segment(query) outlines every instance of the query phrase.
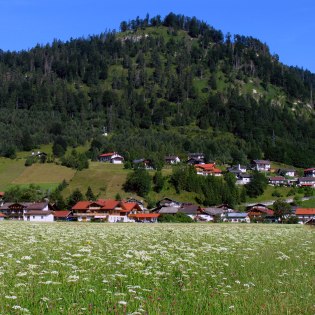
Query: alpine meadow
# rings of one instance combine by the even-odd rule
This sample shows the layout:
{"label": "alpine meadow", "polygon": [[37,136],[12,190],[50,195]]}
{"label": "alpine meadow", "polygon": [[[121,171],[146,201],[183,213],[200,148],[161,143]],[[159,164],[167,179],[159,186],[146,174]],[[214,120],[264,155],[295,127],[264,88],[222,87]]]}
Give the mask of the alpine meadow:
{"label": "alpine meadow", "polygon": [[[27,50],[0,52],[0,315],[227,315],[315,315],[315,93],[315,74],[302,68],[285,65],[265,42],[250,36],[225,34],[204,21],[172,12],[163,17],[159,15],[122,21],[118,31],[109,30],[99,34],[39,44]],[[4,1],[4,6],[35,9],[35,0],[28,3]],[[90,23],[89,16],[97,2],[88,4],[85,22]],[[102,17],[107,22],[109,7]],[[40,18],[47,17],[53,12],[48,10]],[[47,9],[45,0],[38,7]],[[63,13],[68,5],[67,1],[62,4]],[[82,6],[78,0],[73,11]],[[60,15],[60,28],[65,29]],[[54,19],[53,31],[58,28]]]}

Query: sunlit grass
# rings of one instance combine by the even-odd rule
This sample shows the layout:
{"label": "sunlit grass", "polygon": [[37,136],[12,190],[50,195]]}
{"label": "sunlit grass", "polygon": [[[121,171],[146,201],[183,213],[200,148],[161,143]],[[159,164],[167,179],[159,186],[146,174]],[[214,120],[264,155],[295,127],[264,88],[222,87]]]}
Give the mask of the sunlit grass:
{"label": "sunlit grass", "polygon": [[302,226],[271,225],[195,224],[93,224],[65,223],[37,224],[25,222],[0,222],[0,275],[0,313],[7,314],[199,314],[314,314],[314,308],[314,229],[307,229]]}

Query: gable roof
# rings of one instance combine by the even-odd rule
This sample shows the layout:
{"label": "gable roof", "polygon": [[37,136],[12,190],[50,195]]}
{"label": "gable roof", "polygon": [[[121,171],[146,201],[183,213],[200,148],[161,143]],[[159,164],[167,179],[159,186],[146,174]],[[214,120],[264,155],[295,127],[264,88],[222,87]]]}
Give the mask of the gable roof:
{"label": "gable roof", "polygon": [[107,199],[106,201],[105,199],[102,205],[102,210],[111,210],[117,207],[120,203],[120,201],[115,200],[111,199]]}
{"label": "gable roof", "polygon": [[178,212],[179,208],[173,207],[162,207],[159,211],[158,213],[163,214],[176,214]]}
{"label": "gable roof", "polygon": [[110,153],[108,153],[100,154],[99,157],[110,157],[114,155],[116,153],[112,152]]}
{"label": "gable roof", "polygon": [[54,211],[54,217],[59,218],[65,218],[69,216],[71,212],[72,211],[62,210],[57,210],[59,211]]}
{"label": "gable roof", "polygon": [[90,201],[80,201],[76,203],[72,208],[72,210],[84,210],[88,209],[88,208],[91,203]]}
{"label": "gable roof", "polygon": [[182,205],[178,210],[179,213],[190,214],[197,214],[199,207],[198,205]]}
{"label": "gable roof", "polygon": [[268,160],[254,160],[252,161],[256,164],[262,164],[266,165],[270,164],[270,161]]}

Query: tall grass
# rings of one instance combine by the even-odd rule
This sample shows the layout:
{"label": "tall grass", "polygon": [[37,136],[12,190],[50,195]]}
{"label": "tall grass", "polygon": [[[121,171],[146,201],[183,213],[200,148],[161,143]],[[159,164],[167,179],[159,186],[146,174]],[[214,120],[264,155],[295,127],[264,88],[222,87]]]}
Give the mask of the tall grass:
{"label": "tall grass", "polygon": [[246,225],[176,224],[172,225],[164,224],[101,224],[53,223],[49,224],[20,222],[0,222],[0,244],[1,248],[0,261],[0,314],[310,314],[314,313],[314,230],[300,226]]}

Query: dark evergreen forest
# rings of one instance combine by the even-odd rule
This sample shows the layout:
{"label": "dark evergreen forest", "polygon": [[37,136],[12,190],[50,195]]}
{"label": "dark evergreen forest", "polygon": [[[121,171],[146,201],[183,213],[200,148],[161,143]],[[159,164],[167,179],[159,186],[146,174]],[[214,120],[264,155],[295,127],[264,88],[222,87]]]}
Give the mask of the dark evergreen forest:
{"label": "dark evergreen forest", "polygon": [[[282,65],[277,55],[271,54],[267,45],[254,38],[237,35],[224,34],[198,19],[170,13],[164,19],[159,16],[122,22],[120,26],[120,32],[110,31],[86,38],[71,39],[66,42],[56,40],[46,45],[38,45],[29,51],[11,52],[0,51],[0,152],[2,156],[12,157],[17,150],[29,150],[41,144],[52,143],[58,139],[74,147],[91,140],[91,158],[103,151],[112,150],[120,152],[128,160],[144,157],[158,159],[168,154],[183,155],[188,152],[204,152],[208,160],[217,160],[223,163],[245,163],[248,159],[265,158],[301,167],[315,165],[315,127],[313,95],[315,75],[303,69]],[[101,136],[105,126],[108,137]]]}

